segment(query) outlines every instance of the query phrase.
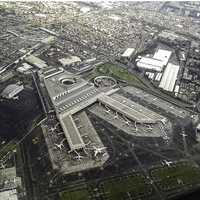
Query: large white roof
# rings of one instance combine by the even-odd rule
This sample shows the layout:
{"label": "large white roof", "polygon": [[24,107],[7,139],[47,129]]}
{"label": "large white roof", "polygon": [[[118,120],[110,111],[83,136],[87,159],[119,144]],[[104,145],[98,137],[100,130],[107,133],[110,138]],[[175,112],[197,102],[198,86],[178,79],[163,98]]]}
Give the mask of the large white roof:
{"label": "large white roof", "polygon": [[172,53],[171,51],[160,49],[158,49],[155,53],[153,57],[153,58],[157,59],[162,60],[164,66],[165,65],[167,64]]}
{"label": "large white roof", "polygon": [[141,68],[149,69],[154,70],[159,72],[162,71],[163,67],[166,65],[167,65],[168,62],[172,53],[171,51],[160,49],[158,49],[155,53],[153,57],[152,58],[148,57],[143,57],[138,61],[137,66]]}
{"label": "large white roof", "polygon": [[0,199],[5,200],[18,200],[17,194],[17,190],[15,189],[11,190],[9,190],[1,192],[0,193]]}
{"label": "large white roof", "polygon": [[47,66],[46,62],[38,57],[34,56],[35,55],[31,55],[25,58],[25,59],[28,63],[33,65],[41,69],[48,67]]}
{"label": "large white roof", "polygon": [[133,53],[135,50],[134,48],[127,48],[123,54],[122,53],[122,57],[130,57]]}
{"label": "large white roof", "polygon": [[157,71],[160,71],[158,72],[162,71],[162,70],[164,66],[162,61],[157,59],[147,57],[143,57],[137,62],[137,66],[141,68],[150,69]]}
{"label": "large white roof", "polygon": [[75,56],[70,56],[72,57],[64,58],[59,59],[59,62],[64,66],[72,64],[77,62],[81,62],[81,59],[79,57]]}
{"label": "large white roof", "polygon": [[174,88],[175,83],[178,75],[179,69],[180,67],[177,65],[175,65],[171,63],[169,63],[166,68],[162,77],[161,81],[159,85],[159,87],[164,89],[164,90],[172,92]]}
{"label": "large white roof", "polygon": [[59,116],[59,119],[65,135],[66,137],[71,150],[78,149],[85,147],[85,145],[78,129],[71,115],[69,114],[64,114]]}
{"label": "large white roof", "polygon": [[8,97],[10,93],[12,93],[16,91],[16,93],[21,91],[23,88],[23,86],[20,86],[16,84],[11,84],[9,85],[2,91],[1,96],[6,97]]}

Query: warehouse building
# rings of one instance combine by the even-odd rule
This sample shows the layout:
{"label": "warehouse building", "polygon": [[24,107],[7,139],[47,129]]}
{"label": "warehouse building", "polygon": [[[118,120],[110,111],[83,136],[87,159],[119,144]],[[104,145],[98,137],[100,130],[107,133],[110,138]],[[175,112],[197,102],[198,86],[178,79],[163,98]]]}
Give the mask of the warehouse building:
{"label": "warehouse building", "polygon": [[159,49],[155,52],[155,53],[153,57],[155,59],[161,60],[163,64],[163,65],[167,65],[168,62],[171,56],[172,52],[167,50]]}
{"label": "warehouse building", "polygon": [[14,98],[13,97],[21,92],[24,88],[24,87],[23,85],[11,84],[9,85],[2,91],[1,96],[8,99]]}
{"label": "warehouse building", "polygon": [[47,66],[46,62],[39,58],[33,55],[31,55],[27,57],[26,56],[25,61],[31,65],[40,69],[46,68]]}
{"label": "warehouse building", "polygon": [[159,85],[159,87],[167,91],[168,91],[172,92],[174,89],[175,84],[177,79],[180,66],[172,64],[173,63],[169,63],[166,68],[163,74],[161,81]]}
{"label": "warehouse building", "polygon": [[81,62],[81,59],[79,57],[75,56],[69,56],[71,57],[63,58],[59,59],[59,61],[62,65],[63,67],[72,66]]}
{"label": "warehouse building", "polygon": [[164,66],[166,66],[171,56],[172,52],[167,50],[159,49],[158,49],[153,56],[154,57],[141,57],[141,59],[137,62],[137,66],[140,68],[144,69],[151,70],[155,71],[160,72],[163,70]]}
{"label": "warehouse building", "polygon": [[133,48],[128,48],[122,53],[124,54],[122,54],[120,59],[122,63],[127,63],[132,59],[135,54],[134,55],[135,49]]}
{"label": "warehouse building", "polygon": [[162,61],[157,59],[146,57],[142,57],[137,63],[137,65],[139,68],[151,70],[161,72],[164,66]]}
{"label": "warehouse building", "polygon": [[135,50],[134,48],[127,48],[122,55],[123,58],[130,58],[133,54]]}

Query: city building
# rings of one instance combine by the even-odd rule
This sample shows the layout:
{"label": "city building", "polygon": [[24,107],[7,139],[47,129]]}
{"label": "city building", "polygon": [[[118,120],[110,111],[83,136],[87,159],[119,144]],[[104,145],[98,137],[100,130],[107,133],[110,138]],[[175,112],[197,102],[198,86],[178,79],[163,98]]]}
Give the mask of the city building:
{"label": "city building", "polygon": [[153,58],[156,59],[161,60],[163,64],[163,65],[167,65],[168,62],[171,56],[172,52],[167,50],[159,49],[154,53],[154,54]]}
{"label": "city building", "polygon": [[9,85],[2,91],[1,96],[5,98],[10,99],[12,98],[21,92],[24,88],[24,87],[23,85],[11,84]]}
{"label": "city building", "polygon": [[5,69],[5,71],[1,73],[0,71],[0,83],[6,82],[8,80],[14,77],[14,72],[9,70],[10,71],[6,71]]}
{"label": "city building", "polygon": [[158,36],[161,41],[176,42],[176,41],[185,42],[189,40],[183,36],[179,35],[177,35],[177,34],[173,32],[167,31],[163,30],[165,31],[162,31],[161,34],[160,32]]}
{"label": "city building", "polygon": [[19,73],[26,74],[30,72],[30,71],[33,67],[27,63],[23,63],[23,65],[17,68],[17,70]]}
{"label": "city building", "polygon": [[123,53],[121,56],[121,59],[120,60],[125,63],[129,62],[132,58],[134,55],[135,49],[133,48],[127,48]]}
{"label": "city building", "polygon": [[63,58],[59,59],[59,61],[62,65],[64,67],[74,65],[81,62],[81,59],[79,57],[75,56],[69,56],[71,57]]}
{"label": "city building", "polygon": [[133,54],[135,50],[134,48],[127,48],[121,56],[121,57],[126,58],[130,58]]}
{"label": "city building", "polygon": [[162,61],[157,59],[146,57],[142,57],[137,63],[137,67],[143,69],[151,70],[161,72],[164,66]]}
{"label": "city building", "polygon": [[161,81],[159,85],[159,87],[167,91],[173,92],[175,84],[177,79],[180,66],[172,64],[173,63],[169,63],[165,69],[165,70],[162,77]]}
{"label": "city building", "polygon": [[17,188],[21,187],[22,185],[21,178],[17,176],[16,172],[16,168],[14,167],[10,167],[12,168],[6,168],[0,169],[0,199],[5,200],[18,200],[18,193]]}
{"label": "city building", "polygon": [[46,79],[58,74],[62,73],[64,70],[64,69],[60,67],[58,68],[49,66],[48,68],[43,69],[37,73],[39,73],[41,75],[39,76]]}
{"label": "city building", "polygon": [[39,58],[33,55],[31,55],[27,57],[26,56],[25,61],[31,65],[40,69],[46,68],[47,66],[46,62]]}
{"label": "city building", "polygon": [[0,192],[0,199],[5,200],[18,200],[17,190],[16,189],[13,189],[9,190]]}
{"label": "city building", "polygon": [[140,58],[137,62],[137,64],[138,68],[160,72],[163,70],[164,66],[166,66],[171,56],[172,52],[167,50],[159,49],[154,53],[153,57],[148,57],[144,56]]}

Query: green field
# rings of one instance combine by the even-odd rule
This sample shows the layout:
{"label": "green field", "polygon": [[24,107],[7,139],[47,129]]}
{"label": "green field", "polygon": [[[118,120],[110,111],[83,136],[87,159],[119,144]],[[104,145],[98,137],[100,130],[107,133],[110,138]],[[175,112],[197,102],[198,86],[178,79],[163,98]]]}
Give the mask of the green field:
{"label": "green field", "polygon": [[[60,193],[60,200],[95,200],[97,197],[101,199],[113,200],[134,199],[149,199],[154,198],[154,192],[152,185],[147,180],[145,176],[139,173],[135,173],[133,174],[125,175],[121,177],[116,177],[112,178],[102,181],[88,183],[88,184],[73,190],[64,191]],[[179,162],[169,167],[169,166],[151,169],[150,173],[155,184],[159,190],[167,193],[171,191],[172,192],[177,189],[182,189],[186,190],[192,188],[190,187],[196,186],[200,184],[200,169],[190,163],[186,162]]]}
{"label": "green field", "polygon": [[127,70],[121,67],[110,63],[106,63],[106,64],[101,65],[96,68],[97,72],[100,72],[98,73],[114,77],[115,78],[118,80],[122,80],[127,82],[128,84],[132,85],[141,86],[139,87],[144,86],[142,82],[133,74],[131,73]]}
{"label": "green field", "polygon": [[161,168],[160,169],[156,169],[151,172],[153,178],[161,190],[166,191],[179,188],[190,185],[193,186],[200,184],[200,169],[194,166],[193,166],[189,163],[179,163],[174,166]]}
{"label": "green field", "polygon": [[113,178],[108,180],[102,181],[99,183],[92,182],[87,185],[87,187],[83,186],[85,188],[80,188],[80,187],[75,190],[67,190],[60,193],[60,200],[92,200],[96,199],[97,195],[100,199],[115,200],[119,200],[126,199],[131,196],[135,198],[138,198],[146,196],[148,197],[152,195],[152,187],[151,185],[146,183],[146,179],[143,175],[137,174],[132,174],[126,176]]}
{"label": "green field", "polygon": [[88,189],[78,189],[80,190],[72,191],[64,191],[60,193],[60,200],[89,200],[89,194],[87,190]]}
{"label": "green field", "polygon": [[89,76],[85,79],[91,79],[97,76],[101,75],[105,75],[114,77],[115,79],[127,82],[128,84],[140,87],[145,87],[145,86],[135,75],[131,73],[127,70],[117,65],[110,63],[106,63],[101,65],[100,65],[96,67],[96,69],[92,72],[94,73],[89,74]]}
{"label": "green field", "polygon": [[117,200],[126,199],[131,196],[134,197],[145,196],[147,195],[148,196],[151,194],[152,190],[151,186],[146,183],[145,182],[145,178],[141,175],[130,175],[128,176],[119,178],[115,178],[111,180],[106,181],[103,183],[102,183],[105,193],[106,197],[107,197],[111,200]]}

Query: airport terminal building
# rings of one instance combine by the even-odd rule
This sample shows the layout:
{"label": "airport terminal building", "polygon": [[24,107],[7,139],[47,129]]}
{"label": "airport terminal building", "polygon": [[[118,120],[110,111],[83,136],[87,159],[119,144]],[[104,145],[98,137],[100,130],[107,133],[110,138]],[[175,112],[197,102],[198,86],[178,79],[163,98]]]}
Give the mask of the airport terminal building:
{"label": "airport terminal building", "polygon": [[[98,88],[94,84],[66,71],[58,69],[56,70],[50,68],[48,72],[47,68],[41,76],[50,99],[56,114],[56,117],[63,131],[64,137],[67,141],[68,148],[65,154],[69,154],[67,152],[74,152],[80,157],[78,152],[83,153],[88,149],[95,148],[105,148],[103,143],[98,135],[84,109],[89,107],[90,112],[91,112],[102,119],[110,122],[114,126],[135,137],[144,138],[163,138],[167,137],[165,132],[162,128],[168,120],[165,117],[139,104],[128,99],[117,93],[119,89],[117,86],[113,87],[112,86],[108,87]],[[52,146],[55,146],[55,139],[52,139],[53,135],[49,134],[48,128],[43,127],[43,131],[48,148],[51,161],[54,169],[60,169],[65,174],[97,167],[100,167],[110,158],[106,149],[97,163],[93,155],[90,157],[85,156],[82,162],[77,163],[70,160],[59,162],[56,158],[64,152],[59,151],[55,154],[55,149],[52,149]],[[88,142],[92,141],[94,147],[88,147]],[[129,126],[129,122],[134,124],[135,130]],[[105,112],[110,114],[105,116]],[[128,126],[124,127],[124,122]]]}

